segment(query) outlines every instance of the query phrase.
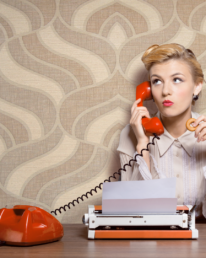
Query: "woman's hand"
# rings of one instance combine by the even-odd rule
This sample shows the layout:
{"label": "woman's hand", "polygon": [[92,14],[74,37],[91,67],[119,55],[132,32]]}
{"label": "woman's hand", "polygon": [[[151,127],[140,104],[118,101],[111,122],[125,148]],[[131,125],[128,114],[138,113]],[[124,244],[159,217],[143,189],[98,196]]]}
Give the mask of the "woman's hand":
{"label": "woman's hand", "polygon": [[[195,135],[196,139],[198,136],[197,142],[204,141],[206,140],[206,116],[202,115],[201,116],[197,118],[195,122],[193,122],[193,126],[195,127],[198,126],[196,130],[195,131]],[[203,123],[200,123],[201,122]]]}
{"label": "woman's hand", "polygon": [[133,103],[133,105],[131,109],[131,115],[130,124],[132,128],[137,139],[138,143],[142,143],[149,142],[149,136],[145,135],[145,133],[142,124],[142,117],[146,117],[151,118],[148,111],[146,107],[142,106],[141,107],[137,107],[138,103],[142,100],[140,98]]}

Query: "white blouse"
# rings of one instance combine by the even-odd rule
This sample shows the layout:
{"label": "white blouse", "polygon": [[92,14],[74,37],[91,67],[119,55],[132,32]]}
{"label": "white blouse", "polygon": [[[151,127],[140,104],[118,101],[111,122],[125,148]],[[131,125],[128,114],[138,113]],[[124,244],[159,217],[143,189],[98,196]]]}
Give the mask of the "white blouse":
{"label": "white blouse", "polygon": [[[121,181],[130,180],[148,180],[152,179],[176,177],[176,192],[177,204],[187,204],[194,205],[196,202],[196,216],[201,216],[202,213],[206,218],[206,200],[205,196],[206,172],[206,141],[202,141],[198,143],[194,135],[196,133],[188,130],[182,135],[176,139],[170,135],[168,131],[164,128],[164,133],[159,136],[161,140],[155,139],[154,141],[155,145],[149,144],[150,166],[150,171],[143,157],[139,156],[136,157],[136,162],[132,162],[132,167],[126,166],[126,171],[121,171]],[[136,137],[130,125],[129,124],[121,131],[119,145],[117,149],[119,153],[120,157],[121,168],[128,163],[130,159],[134,158],[137,153],[136,149],[137,141]],[[192,118],[197,118],[201,115],[192,111]],[[154,116],[160,118],[159,110]],[[151,144],[154,136],[150,136],[150,140]]]}

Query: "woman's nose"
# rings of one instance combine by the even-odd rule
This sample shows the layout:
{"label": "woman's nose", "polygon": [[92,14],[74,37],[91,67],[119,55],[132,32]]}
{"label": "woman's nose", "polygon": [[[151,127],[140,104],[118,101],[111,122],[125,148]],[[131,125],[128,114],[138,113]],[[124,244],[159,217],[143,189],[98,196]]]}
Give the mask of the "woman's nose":
{"label": "woman's nose", "polygon": [[171,94],[172,88],[171,89],[171,84],[169,82],[165,82],[163,85],[163,90],[162,88],[163,94],[164,95],[166,95]]}

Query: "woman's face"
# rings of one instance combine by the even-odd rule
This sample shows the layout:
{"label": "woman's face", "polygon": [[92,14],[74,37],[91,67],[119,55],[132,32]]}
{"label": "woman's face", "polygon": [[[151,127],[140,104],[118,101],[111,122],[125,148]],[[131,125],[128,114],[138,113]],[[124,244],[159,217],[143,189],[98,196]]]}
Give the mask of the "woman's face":
{"label": "woman's face", "polygon": [[[158,108],[161,114],[166,117],[171,117],[179,115],[188,109],[191,105],[193,93],[197,95],[200,91],[202,87],[201,82],[197,88],[193,80],[191,72],[189,65],[186,62],[178,60],[172,59],[160,64],[155,64],[151,67],[150,72],[150,77],[153,97]],[[163,103],[164,100],[169,100],[175,104],[168,106],[164,106]]]}

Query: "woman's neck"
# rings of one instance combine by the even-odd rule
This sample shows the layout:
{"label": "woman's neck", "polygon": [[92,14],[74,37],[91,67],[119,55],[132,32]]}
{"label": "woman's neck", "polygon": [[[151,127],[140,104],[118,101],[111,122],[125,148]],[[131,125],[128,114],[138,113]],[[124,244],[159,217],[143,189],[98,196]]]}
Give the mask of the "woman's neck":
{"label": "woman's neck", "polygon": [[186,110],[186,111],[179,115],[174,117],[165,117],[160,114],[160,119],[163,124],[163,125],[170,134],[172,136],[175,138],[177,138],[179,137],[187,131],[186,124],[187,120],[191,118],[191,107]]}

